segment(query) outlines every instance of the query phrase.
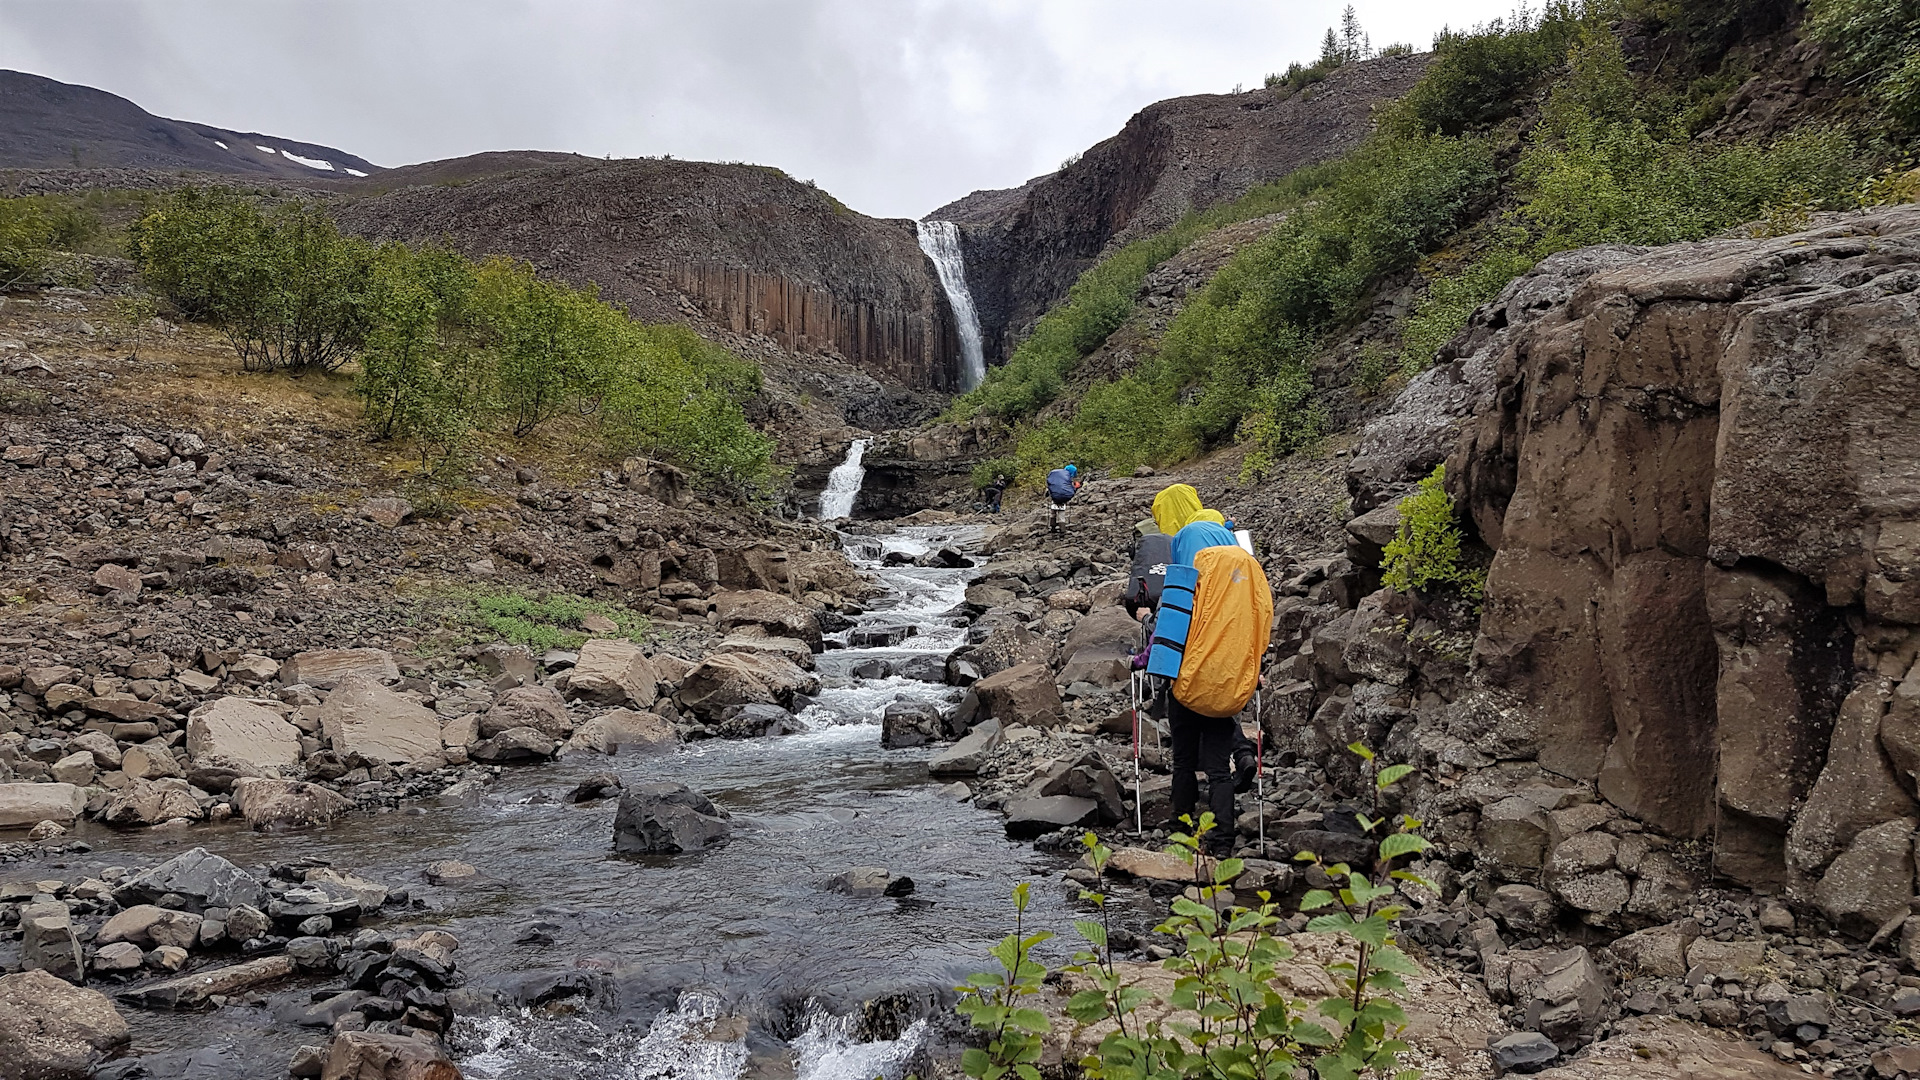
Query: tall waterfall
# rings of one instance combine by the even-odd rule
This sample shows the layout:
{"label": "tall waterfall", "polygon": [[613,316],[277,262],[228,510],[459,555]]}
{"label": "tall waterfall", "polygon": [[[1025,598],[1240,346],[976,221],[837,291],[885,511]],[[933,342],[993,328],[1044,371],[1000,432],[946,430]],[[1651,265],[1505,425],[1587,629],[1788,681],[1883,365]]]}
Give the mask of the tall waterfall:
{"label": "tall waterfall", "polygon": [[864,478],[863,455],[871,440],[857,439],[850,444],[845,460],[830,472],[827,486],[820,496],[819,517],[823,520],[849,517],[852,513],[857,496]]}
{"label": "tall waterfall", "polygon": [[917,224],[918,244],[933,262],[955,318],[962,347],[964,387],[970,390],[978,386],[985,376],[984,354],[978,317],[966,280],[964,260],[957,224],[945,221],[922,221]]}

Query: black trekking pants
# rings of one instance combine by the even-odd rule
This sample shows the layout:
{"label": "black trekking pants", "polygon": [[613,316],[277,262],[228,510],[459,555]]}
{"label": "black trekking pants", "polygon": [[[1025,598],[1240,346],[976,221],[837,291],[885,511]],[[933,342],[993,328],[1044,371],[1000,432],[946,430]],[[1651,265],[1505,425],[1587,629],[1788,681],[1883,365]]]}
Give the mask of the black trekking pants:
{"label": "black trekking pants", "polygon": [[[1208,836],[1213,846],[1225,847],[1231,844],[1235,831],[1235,800],[1232,753],[1238,728],[1235,719],[1207,717],[1191,710],[1168,695],[1168,717],[1172,751],[1171,797],[1173,818],[1176,824],[1183,815],[1192,816],[1197,826],[1198,783],[1196,771],[1206,772],[1209,789],[1209,807],[1216,820],[1216,829]],[[1188,831],[1185,825],[1176,825],[1182,831]]]}

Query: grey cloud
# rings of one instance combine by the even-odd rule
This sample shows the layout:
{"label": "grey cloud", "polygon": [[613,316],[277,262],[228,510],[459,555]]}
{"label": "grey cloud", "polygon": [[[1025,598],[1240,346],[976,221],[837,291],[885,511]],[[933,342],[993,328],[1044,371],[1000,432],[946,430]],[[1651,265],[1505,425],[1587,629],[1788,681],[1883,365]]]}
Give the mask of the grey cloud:
{"label": "grey cloud", "polygon": [[[0,5],[0,64],[119,93],[162,115],[326,143],[388,165],[508,148],[756,161],[811,179],[867,214],[915,216],[975,188],[1014,186],[1116,130],[1133,111],[1164,96],[1226,90],[1315,53],[1319,36],[1343,5],[1332,0],[1279,4],[1266,0],[726,0],[683,2],[596,0],[5,0]],[[1374,0],[1356,5],[1377,43],[1404,39],[1424,46],[1442,24],[1464,25],[1502,14],[1511,0]]]}

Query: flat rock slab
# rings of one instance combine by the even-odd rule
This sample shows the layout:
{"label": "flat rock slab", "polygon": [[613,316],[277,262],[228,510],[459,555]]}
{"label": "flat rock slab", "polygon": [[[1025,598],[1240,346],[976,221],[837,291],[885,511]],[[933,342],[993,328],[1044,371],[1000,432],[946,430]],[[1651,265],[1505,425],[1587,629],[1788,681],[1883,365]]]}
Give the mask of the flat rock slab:
{"label": "flat rock slab", "polygon": [[1097,817],[1098,804],[1094,799],[1065,795],[1016,799],[1007,804],[1008,819],[1005,828],[1007,837],[1018,840],[1030,840],[1057,829],[1089,823]]}
{"label": "flat rock slab", "polygon": [[146,1008],[161,1009],[191,1009],[206,1004],[214,995],[229,995],[289,976],[294,972],[294,961],[285,954],[260,958],[221,968],[197,972],[130,990],[121,994],[121,999]]}
{"label": "flat rock slab", "polygon": [[64,824],[72,823],[86,804],[86,797],[81,788],[65,783],[35,783],[17,782],[0,784],[0,828],[21,828],[34,826],[45,819]]}
{"label": "flat rock slab", "polygon": [[303,684],[320,689],[332,689],[349,676],[360,675],[379,681],[399,678],[400,673],[394,657],[385,650],[371,648],[314,650],[298,653],[286,661],[280,672],[280,679],[285,685]]}

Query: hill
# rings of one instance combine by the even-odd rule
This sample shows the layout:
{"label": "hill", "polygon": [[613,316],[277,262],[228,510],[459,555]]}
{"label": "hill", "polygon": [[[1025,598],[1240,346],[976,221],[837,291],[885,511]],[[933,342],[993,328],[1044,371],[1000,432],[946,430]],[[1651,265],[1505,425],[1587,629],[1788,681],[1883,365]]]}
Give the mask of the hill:
{"label": "hill", "polygon": [[187,170],[237,176],[299,180],[373,175],[381,169],[363,158],[324,145],[155,116],[128,99],[94,88],[64,83],[24,72],[0,70],[0,169],[148,169]]}

